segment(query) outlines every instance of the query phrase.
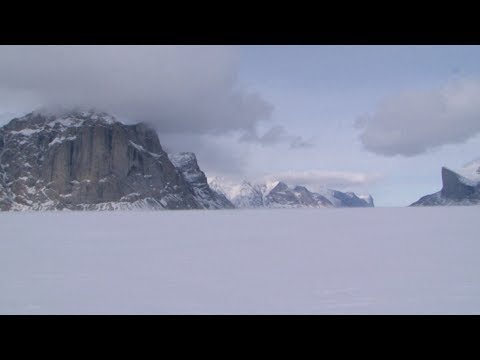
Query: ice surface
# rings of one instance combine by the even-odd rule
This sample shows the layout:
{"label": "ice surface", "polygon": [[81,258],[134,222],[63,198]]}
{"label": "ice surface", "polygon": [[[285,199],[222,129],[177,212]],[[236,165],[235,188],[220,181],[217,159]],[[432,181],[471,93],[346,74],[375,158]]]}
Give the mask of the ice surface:
{"label": "ice surface", "polygon": [[253,210],[186,211],[48,212],[0,213],[0,314],[289,314],[403,314],[480,314],[480,239],[478,225],[478,207],[436,207],[432,208],[356,208]]}

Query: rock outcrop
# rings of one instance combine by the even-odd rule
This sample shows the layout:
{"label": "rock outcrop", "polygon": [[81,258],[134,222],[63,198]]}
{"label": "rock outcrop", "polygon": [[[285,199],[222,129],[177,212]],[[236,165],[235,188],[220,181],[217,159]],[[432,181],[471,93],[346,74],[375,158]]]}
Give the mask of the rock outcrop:
{"label": "rock outcrop", "polygon": [[445,167],[442,167],[441,172],[443,185],[441,191],[428,195],[424,196],[409,206],[434,206],[457,205],[475,205],[480,204],[480,182],[468,179],[465,177]]}
{"label": "rock outcrop", "polygon": [[23,117],[14,119],[0,129],[0,210],[38,210],[42,209],[71,210],[156,209],[192,209],[229,207],[228,203],[219,201],[215,194],[211,200],[207,180],[200,177],[195,184],[186,180],[185,175],[175,167],[162,147],[156,132],[144,124],[126,125],[118,121],[112,116],[103,112],[71,110],[58,113],[43,111],[33,112]]}
{"label": "rock outcrop", "polygon": [[296,186],[292,188],[282,182],[278,182],[278,184],[265,195],[265,203],[267,207],[330,207],[334,205],[325,197],[317,193],[313,193],[303,186]]}
{"label": "rock outcrop", "polygon": [[176,154],[169,154],[169,159],[180,172],[193,191],[196,199],[205,209],[234,208],[233,204],[222,194],[212,190],[208,184],[207,178],[205,174],[198,165],[195,154],[191,152],[184,152]]}

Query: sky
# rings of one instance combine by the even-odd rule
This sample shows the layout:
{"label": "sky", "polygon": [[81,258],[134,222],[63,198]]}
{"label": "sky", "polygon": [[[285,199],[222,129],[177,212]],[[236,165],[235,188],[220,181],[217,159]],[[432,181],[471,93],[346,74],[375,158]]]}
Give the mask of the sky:
{"label": "sky", "polygon": [[0,46],[0,125],[42,106],[91,106],[111,113],[126,123],[146,122],[157,130],[162,145],[168,152],[191,151],[196,152],[200,167],[209,177],[220,176],[234,181],[271,179],[282,180],[292,185],[304,185],[313,190],[326,186],[340,190],[373,194],[376,206],[407,206],[422,196],[441,190],[440,170],[443,165],[457,170],[480,154],[480,46],[260,46]]}

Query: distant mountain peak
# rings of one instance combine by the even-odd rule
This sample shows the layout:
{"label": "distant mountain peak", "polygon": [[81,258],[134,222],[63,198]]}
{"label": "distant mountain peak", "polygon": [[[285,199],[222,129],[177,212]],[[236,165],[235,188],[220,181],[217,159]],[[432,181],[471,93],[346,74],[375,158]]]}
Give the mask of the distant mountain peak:
{"label": "distant mountain peak", "polygon": [[270,192],[275,191],[284,191],[289,189],[289,186],[283,182],[279,181],[278,180],[272,188],[271,188]]}
{"label": "distant mountain peak", "polygon": [[282,181],[274,180],[270,180],[266,182],[251,182],[244,180],[238,183],[217,177],[209,180],[210,185],[214,190],[223,194],[237,207],[244,208],[256,208],[260,207],[277,208],[324,207],[374,207],[373,198],[369,197],[365,199],[359,197],[352,193],[347,194],[339,191],[326,189],[319,192],[312,192],[302,185],[295,185],[291,186]]}
{"label": "distant mountain peak", "polygon": [[441,172],[442,178],[442,182],[443,186],[441,191],[443,195],[447,197],[458,198],[462,198],[466,196],[471,195],[475,190],[476,182],[465,177],[445,167],[442,167]]}
{"label": "distant mountain peak", "polygon": [[[444,166],[441,169],[442,189],[435,193],[424,196],[410,206],[427,206],[450,205],[473,205],[480,204],[480,182],[464,176]],[[462,172],[465,173],[465,167]]]}

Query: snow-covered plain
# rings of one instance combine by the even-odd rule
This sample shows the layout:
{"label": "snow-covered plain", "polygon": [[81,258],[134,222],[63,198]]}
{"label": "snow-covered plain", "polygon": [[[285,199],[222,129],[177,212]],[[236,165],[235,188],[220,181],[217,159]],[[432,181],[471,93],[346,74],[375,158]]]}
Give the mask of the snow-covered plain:
{"label": "snow-covered plain", "polygon": [[480,207],[470,207],[240,210],[197,211],[61,212],[0,213],[0,314],[358,314],[480,314],[480,231],[478,225]]}

